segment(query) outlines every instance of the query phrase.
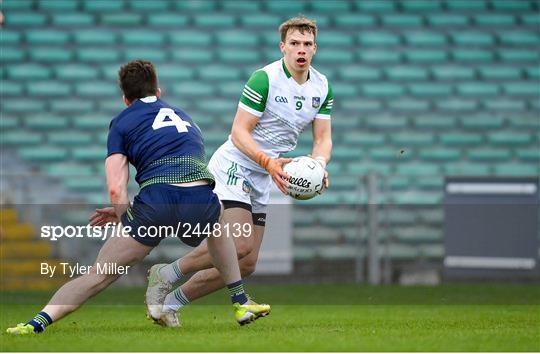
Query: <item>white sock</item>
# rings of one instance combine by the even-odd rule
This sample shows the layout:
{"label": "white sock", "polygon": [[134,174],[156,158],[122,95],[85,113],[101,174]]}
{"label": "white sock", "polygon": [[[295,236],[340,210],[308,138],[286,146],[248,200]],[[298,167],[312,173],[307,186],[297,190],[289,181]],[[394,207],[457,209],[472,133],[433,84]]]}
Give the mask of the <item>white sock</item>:
{"label": "white sock", "polygon": [[180,287],[179,287],[167,295],[164,302],[163,311],[167,312],[172,311],[177,312],[180,308],[189,304],[189,301],[185,295],[182,291]]}
{"label": "white sock", "polygon": [[159,275],[166,280],[171,283],[174,283],[180,280],[184,274],[182,272],[178,264],[178,260],[173,262],[159,269]]}

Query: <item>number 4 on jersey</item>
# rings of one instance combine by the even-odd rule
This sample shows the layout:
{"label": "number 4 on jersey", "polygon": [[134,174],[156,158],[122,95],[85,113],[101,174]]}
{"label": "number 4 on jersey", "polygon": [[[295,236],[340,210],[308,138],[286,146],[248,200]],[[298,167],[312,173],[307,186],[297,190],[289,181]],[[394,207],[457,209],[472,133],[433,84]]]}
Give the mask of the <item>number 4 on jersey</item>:
{"label": "number 4 on jersey", "polygon": [[156,116],[154,121],[152,127],[155,130],[165,127],[174,126],[177,128],[178,133],[188,132],[187,127],[191,127],[190,123],[182,120],[172,109],[168,108],[161,108]]}

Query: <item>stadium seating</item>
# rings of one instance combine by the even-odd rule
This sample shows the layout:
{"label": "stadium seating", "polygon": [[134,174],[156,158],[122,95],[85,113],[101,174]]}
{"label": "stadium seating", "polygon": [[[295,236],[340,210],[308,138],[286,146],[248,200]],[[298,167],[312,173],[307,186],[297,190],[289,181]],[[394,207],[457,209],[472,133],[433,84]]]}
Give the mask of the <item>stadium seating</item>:
{"label": "stadium seating", "polygon": [[[388,214],[390,254],[397,259],[441,258],[440,216],[424,221],[425,212],[405,210],[410,203],[428,208],[442,200],[444,176],[519,176],[540,174],[539,131],[540,61],[539,3],[532,0],[427,0],[245,1],[199,1],[3,0],[1,6],[6,18],[1,37],[2,140],[4,147],[45,175],[59,179],[70,197],[78,196],[85,201],[105,201],[103,163],[109,120],[123,108],[115,77],[121,62],[143,57],[156,63],[164,98],[187,110],[204,132],[209,154],[227,137],[242,87],[252,71],[280,57],[277,27],[286,17],[300,13],[314,16],[320,23],[319,50],[313,64],[330,78],[336,98],[333,115],[334,157],[329,167],[333,183],[326,195],[296,206],[304,217],[296,219],[295,259],[354,259],[349,243],[356,237],[356,215],[346,211],[334,214],[325,212],[327,205],[348,205],[367,201],[365,193],[354,194],[360,177],[371,171],[377,172],[389,192],[379,197],[396,208]],[[309,153],[311,140],[303,138],[294,154]],[[316,208],[307,214],[302,208]],[[334,247],[318,247],[332,243]]]}

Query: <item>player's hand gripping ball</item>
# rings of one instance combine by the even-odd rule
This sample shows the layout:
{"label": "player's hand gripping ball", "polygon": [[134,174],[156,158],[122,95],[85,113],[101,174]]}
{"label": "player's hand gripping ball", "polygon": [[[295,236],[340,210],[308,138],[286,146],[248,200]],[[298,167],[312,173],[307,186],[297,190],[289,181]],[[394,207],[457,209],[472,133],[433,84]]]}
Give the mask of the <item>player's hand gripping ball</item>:
{"label": "player's hand gripping ball", "polygon": [[285,188],[291,197],[300,200],[308,200],[323,192],[324,188],[324,180],[325,170],[319,162],[312,158],[307,156],[301,156],[295,158],[290,162],[284,165],[283,170],[285,172],[290,176],[288,180],[289,186]]}

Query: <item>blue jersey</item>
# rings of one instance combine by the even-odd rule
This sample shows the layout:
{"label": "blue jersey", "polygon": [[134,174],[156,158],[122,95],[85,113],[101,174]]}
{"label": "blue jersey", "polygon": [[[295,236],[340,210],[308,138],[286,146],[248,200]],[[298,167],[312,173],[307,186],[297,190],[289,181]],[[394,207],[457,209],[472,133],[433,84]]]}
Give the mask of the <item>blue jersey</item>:
{"label": "blue jersey", "polygon": [[142,188],[151,184],[164,183],[168,184],[192,182],[203,179],[209,180],[213,185],[214,179],[206,166],[205,154],[202,135],[200,130],[187,113],[170,105],[158,98],[152,96],[140,99],[134,102],[111,121],[108,138],[108,156],[117,153],[127,156],[129,161],[137,170],[136,180]]}

